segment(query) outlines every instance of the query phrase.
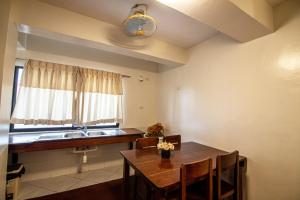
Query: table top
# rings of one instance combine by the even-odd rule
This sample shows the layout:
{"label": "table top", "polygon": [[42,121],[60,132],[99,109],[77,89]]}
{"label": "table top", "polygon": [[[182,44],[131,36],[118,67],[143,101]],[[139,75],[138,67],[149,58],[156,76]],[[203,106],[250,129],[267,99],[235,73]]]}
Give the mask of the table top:
{"label": "table top", "polygon": [[[121,151],[121,154],[133,168],[147,178],[149,182],[159,189],[169,189],[173,187],[177,186],[180,180],[180,168],[182,163],[192,162],[196,161],[200,161],[209,158],[213,158],[213,168],[216,169],[216,157],[227,152],[218,149],[193,142],[182,143],[177,149],[171,153],[171,159],[161,159],[159,152],[156,148],[151,148],[139,150],[137,149]],[[246,158],[240,155],[240,160],[245,160]]]}

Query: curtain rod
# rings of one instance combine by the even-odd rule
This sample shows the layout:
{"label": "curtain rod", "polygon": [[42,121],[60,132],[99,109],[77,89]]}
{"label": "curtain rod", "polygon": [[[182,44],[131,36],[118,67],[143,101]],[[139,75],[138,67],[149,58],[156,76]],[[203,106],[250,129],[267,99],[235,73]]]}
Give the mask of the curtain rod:
{"label": "curtain rod", "polygon": [[[120,75],[124,78],[131,78],[131,76],[122,74]],[[28,61],[29,59],[20,58],[16,58],[16,60]]]}

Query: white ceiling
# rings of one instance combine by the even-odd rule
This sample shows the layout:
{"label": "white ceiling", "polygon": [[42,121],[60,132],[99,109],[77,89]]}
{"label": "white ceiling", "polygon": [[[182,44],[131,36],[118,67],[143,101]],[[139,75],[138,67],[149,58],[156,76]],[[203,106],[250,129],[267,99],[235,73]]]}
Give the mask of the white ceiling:
{"label": "white ceiling", "polygon": [[148,14],[155,18],[157,22],[158,29],[154,36],[155,37],[178,46],[185,48],[189,48],[207,39],[217,33],[217,31],[202,23],[193,19],[154,0],[83,0],[40,0],[43,2],[79,13],[91,17],[119,26],[120,26],[129,13],[132,6],[138,3],[144,3],[148,5]]}
{"label": "white ceiling", "polygon": [[275,6],[283,2],[283,1],[287,1],[285,0],[266,0],[273,6]]}

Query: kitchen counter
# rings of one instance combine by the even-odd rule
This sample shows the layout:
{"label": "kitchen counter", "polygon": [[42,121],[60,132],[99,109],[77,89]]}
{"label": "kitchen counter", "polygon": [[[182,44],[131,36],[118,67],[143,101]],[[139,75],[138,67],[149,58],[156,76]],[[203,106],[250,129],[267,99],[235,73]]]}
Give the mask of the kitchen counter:
{"label": "kitchen counter", "polygon": [[[104,144],[125,143],[129,143],[129,149],[132,149],[133,143],[137,138],[143,137],[144,132],[140,130],[133,128],[123,128],[125,129],[106,130],[109,134],[101,136],[96,136],[92,137],[86,136],[82,137],[68,138],[65,137],[52,139],[38,139],[42,136],[47,136],[47,133],[31,133],[11,134],[9,137],[9,152],[12,153],[27,152],[49,150],[60,149],[78,147],[100,145]],[[50,135],[55,133],[49,133]],[[102,131],[101,129],[97,131]]]}

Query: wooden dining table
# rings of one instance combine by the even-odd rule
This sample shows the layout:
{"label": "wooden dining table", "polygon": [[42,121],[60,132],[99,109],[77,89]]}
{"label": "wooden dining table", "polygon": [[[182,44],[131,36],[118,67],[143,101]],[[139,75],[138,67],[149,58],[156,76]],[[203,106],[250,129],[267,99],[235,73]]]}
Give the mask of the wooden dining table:
{"label": "wooden dining table", "polygon": [[[180,168],[182,163],[185,163],[203,160],[209,158],[213,158],[213,168],[216,169],[216,159],[217,155],[221,155],[228,152],[194,142],[185,142],[176,147],[172,153],[170,159],[162,159],[157,148],[125,150],[120,152],[124,158],[123,181],[124,200],[129,200],[132,195],[130,195],[130,185],[129,181],[130,175],[130,166],[140,175],[144,178],[144,179],[155,191],[153,195],[155,195],[154,199],[162,199],[168,191],[179,188],[180,176]],[[240,182],[239,180],[240,188],[239,194],[241,200],[245,200],[245,182],[247,166],[247,160],[245,156],[240,156]]]}

